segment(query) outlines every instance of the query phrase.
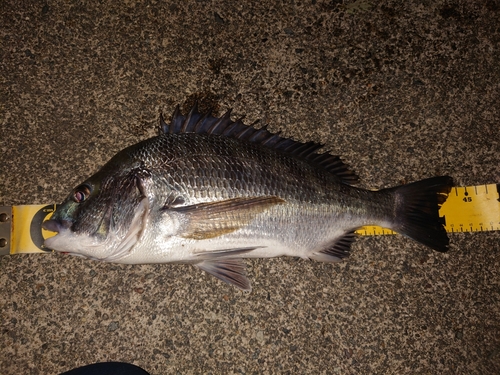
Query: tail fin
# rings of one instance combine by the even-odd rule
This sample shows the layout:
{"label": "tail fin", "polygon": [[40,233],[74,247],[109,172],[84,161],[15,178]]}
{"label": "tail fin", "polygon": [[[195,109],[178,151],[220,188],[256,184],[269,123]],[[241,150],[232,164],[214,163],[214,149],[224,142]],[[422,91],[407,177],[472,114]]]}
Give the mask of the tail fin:
{"label": "tail fin", "polygon": [[450,176],[432,177],[431,178],[392,188],[386,190],[392,193],[395,198],[395,217],[393,223],[392,229],[417,241],[437,251],[444,252],[448,250],[449,240],[444,225],[444,219],[439,217],[439,209],[446,200],[449,193],[453,185],[453,180]]}

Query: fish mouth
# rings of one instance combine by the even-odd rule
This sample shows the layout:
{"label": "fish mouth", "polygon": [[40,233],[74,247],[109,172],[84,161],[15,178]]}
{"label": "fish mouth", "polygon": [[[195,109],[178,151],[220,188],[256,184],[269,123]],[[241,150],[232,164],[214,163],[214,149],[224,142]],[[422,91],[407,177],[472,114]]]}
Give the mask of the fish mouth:
{"label": "fish mouth", "polygon": [[65,230],[69,229],[72,225],[72,222],[67,220],[50,219],[42,223],[42,228],[49,231],[58,233]]}
{"label": "fish mouth", "polygon": [[[61,237],[65,238],[72,233],[69,230],[73,224],[73,222],[68,220],[56,219],[50,219],[42,223],[42,227],[43,229],[51,232],[55,232],[56,234],[46,238],[44,242],[44,246],[48,249],[66,254],[79,255],[74,253],[66,246],[60,247],[60,241]],[[64,244],[64,238],[63,241]]]}

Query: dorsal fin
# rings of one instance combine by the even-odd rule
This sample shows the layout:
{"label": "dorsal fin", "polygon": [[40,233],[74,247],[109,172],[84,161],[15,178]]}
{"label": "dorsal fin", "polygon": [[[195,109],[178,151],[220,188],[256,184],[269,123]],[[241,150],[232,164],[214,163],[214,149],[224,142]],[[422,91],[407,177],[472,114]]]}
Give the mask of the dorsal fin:
{"label": "dorsal fin", "polygon": [[241,118],[236,121],[231,120],[231,110],[229,110],[220,118],[212,116],[210,112],[203,114],[198,112],[197,103],[191,109],[186,117],[181,114],[179,106],[176,106],[169,124],[164,121],[163,116],[160,116],[160,133],[176,134],[185,133],[192,133],[212,135],[219,135],[254,143],[270,148],[278,150],[308,161],[312,164],[316,165],[335,175],[345,183],[350,184],[354,184],[358,182],[358,176],[337,156],[331,155],[327,153],[321,154],[315,153],[324,145],[313,142],[304,143],[281,137],[278,133],[270,133],[265,126],[259,129],[254,128],[255,123],[249,126],[244,124]]}

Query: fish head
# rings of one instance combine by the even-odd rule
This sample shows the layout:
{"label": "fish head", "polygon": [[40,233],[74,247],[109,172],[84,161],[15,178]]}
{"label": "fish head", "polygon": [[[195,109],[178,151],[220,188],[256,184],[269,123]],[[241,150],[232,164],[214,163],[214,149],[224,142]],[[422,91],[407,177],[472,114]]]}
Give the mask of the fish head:
{"label": "fish head", "polygon": [[149,201],[145,185],[150,177],[148,171],[139,165],[132,165],[128,162],[115,157],[95,174],[74,188],[62,204],[58,205],[51,218],[43,223],[42,228],[58,234],[45,240],[45,246],[52,250],[104,261],[117,261],[128,255],[143,233],[145,228],[149,211]]}

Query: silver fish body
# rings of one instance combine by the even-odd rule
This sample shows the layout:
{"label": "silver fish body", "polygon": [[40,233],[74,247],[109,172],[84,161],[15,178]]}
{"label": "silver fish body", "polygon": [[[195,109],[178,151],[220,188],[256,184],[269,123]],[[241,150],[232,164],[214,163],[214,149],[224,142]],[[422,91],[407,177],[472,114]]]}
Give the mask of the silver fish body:
{"label": "silver fish body", "polygon": [[353,187],[358,178],[336,156],[315,153],[322,145],[297,142],[230,120],[229,113],[220,118],[202,115],[195,108],[186,116],[181,115],[177,109],[170,124],[163,123],[160,135],[122,150],[95,174],[73,190],[69,197],[58,207],[51,220],[44,223],[45,228],[59,233],[46,240],[46,246],[54,250],[116,263],[191,263],[224,281],[243,289],[250,289],[242,257],[273,257],[285,255],[330,262],[338,261],[347,256],[355,236],[354,231],[364,225],[378,225],[393,229],[439,251],[446,251],[449,241],[437,211],[452,187],[452,179],[446,176],[433,178],[394,188],[372,191]]}

